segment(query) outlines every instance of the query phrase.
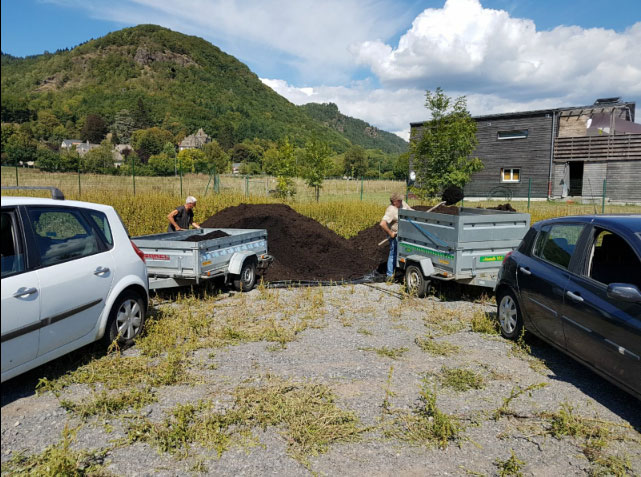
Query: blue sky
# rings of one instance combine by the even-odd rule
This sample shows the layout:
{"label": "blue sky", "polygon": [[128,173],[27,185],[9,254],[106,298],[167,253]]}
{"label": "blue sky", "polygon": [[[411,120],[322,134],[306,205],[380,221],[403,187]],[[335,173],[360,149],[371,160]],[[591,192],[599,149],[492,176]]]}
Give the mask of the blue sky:
{"label": "blue sky", "polygon": [[70,47],[115,30],[143,23],[158,24],[183,33],[200,36],[247,64],[264,82],[296,104],[334,101],[344,113],[406,137],[410,122],[424,120],[428,115],[423,105],[425,91],[441,86],[451,96],[466,95],[472,115],[552,107],[591,104],[597,97],[618,96],[641,103],[641,0],[437,0],[415,1],[381,0],[174,0],[170,2],[155,0],[9,0],[1,2],[1,51],[20,57]]}

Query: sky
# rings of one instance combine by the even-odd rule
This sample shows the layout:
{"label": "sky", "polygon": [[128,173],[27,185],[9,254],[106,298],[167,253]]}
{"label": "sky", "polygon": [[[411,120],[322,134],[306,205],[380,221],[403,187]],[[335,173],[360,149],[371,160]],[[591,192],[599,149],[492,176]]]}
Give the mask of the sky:
{"label": "sky", "polygon": [[440,87],[451,97],[465,96],[470,114],[477,115],[592,104],[597,98],[621,96],[623,100],[636,102],[641,112],[641,0],[295,0],[5,0],[1,2],[1,46],[3,53],[25,56],[71,47],[125,27],[151,23],[205,39],[246,64],[266,84],[295,104],[336,102],[341,112],[408,139],[410,123],[430,118],[425,105],[425,93]]}

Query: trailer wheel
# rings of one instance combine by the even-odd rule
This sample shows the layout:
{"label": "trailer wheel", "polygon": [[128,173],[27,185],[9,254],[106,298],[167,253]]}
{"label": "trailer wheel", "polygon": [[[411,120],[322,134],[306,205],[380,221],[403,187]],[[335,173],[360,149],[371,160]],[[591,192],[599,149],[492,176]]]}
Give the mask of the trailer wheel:
{"label": "trailer wheel", "polygon": [[428,291],[430,281],[424,276],[419,266],[415,265],[410,265],[406,267],[405,276],[405,285],[408,292],[422,298],[426,296]]}
{"label": "trailer wheel", "polygon": [[247,259],[243,264],[240,274],[233,281],[234,288],[238,291],[246,292],[252,290],[255,284],[257,279],[256,264],[256,260]]}

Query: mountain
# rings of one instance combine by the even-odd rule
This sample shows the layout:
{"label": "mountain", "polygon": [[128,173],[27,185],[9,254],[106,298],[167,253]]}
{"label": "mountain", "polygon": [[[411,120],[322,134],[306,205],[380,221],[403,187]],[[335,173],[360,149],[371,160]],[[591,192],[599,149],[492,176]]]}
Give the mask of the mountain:
{"label": "mountain", "polygon": [[319,120],[310,111],[314,107],[298,107],[262,83],[246,65],[201,38],[186,35],[153,25],[141,25],[114,32],[71,49],[22,58],[1,54],[2,122],[33,122],[31,129],[38,139],[50,140],[63,137],[78,137],[88,115],[99,115],[108,127],[113,127],[116,120],[123,121],[123,116],[138,128],[160,126],[178,136],[195,133],[200,127],[227,149],[246,139],[258,138],[274,141],[287,136],[297,145],[302,145],[313,136],[327,143],[338,153],[349,149],[351,141],[363,145],[356,133],[353,140],[341,133],[331,121]]}
{"label": "mountain", "polygon": [[385,153],[398,154],[408,151],[408,143],[396,135],[379,129],[362,120],[343,115],[339,110],[336,104],[332,103],[326,103],[322,104],[314,103],[308,103],[301,107],[310,117],[337,131],[355,145],[359,145],[367,149],[379,149]]}

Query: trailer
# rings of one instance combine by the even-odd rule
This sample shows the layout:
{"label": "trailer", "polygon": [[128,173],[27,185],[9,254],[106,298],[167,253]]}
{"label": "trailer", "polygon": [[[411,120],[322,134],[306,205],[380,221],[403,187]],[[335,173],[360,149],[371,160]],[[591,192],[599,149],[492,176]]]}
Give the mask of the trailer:
{"label": "trailer", "polygon": [[[150,289],[158,289],[197,284],[218,277],[224,277],[226,283],[232,284],[238,291],[250,291],[256,283],[257,277],[264,273],[274,258],[268,254],[267,231],[262,229],[202,228],[135,237],[131,240],[144,254],[147,265]],[[225,235],[208,239],[210,235]]]}
{"label": "trailer", "polygon": [[517,248],[530,227],[530,215],[526,213],[518,213],[488,209],[460,207],[457,215],[400,209],[399,213],[398,244],[398,260],[397,267],[404,271],[407,288],[414,291],[420,296],[425,296],[431,280],[451,281],[494,289],[502,262],[506,255]]}

